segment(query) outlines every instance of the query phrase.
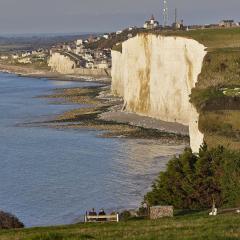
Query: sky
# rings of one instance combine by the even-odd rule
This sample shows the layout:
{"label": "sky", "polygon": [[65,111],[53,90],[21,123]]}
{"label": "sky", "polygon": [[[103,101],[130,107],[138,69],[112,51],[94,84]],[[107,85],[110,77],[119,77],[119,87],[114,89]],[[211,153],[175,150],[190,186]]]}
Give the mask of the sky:
{"label": "sky", "polygon": [[[128,26],[142,26],[144,22],[153,14],[160,23],[162,22],[162,4],[163,0],[0,0],[0,34],[13,33],[68,33],[99,32],[106,32],[119,30]],[[218,22],[222,19],[234,19],[240,22],[240,0],[169,0],[169,19],[172,23],[174,19],[174,9],[177,8],[179,19],[183,19],[186,24],[201,24],[214,23]]]}

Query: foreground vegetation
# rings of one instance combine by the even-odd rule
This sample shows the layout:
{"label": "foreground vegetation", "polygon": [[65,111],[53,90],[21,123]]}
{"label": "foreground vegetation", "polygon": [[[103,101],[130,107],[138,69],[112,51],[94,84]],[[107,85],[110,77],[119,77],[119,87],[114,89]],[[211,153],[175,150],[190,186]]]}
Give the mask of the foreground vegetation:
{"label": "foreground vegetation", "polygon": [[23,228],[24,226],[25,225],[21,222],[19,220],[16,216],[12,215],[12,214],[1,211],[0,212],[0,229],[11,229],[15,228],[15,229],[19,228]]}
{"label": "foreground vegetation", "polygon": [[131,240],[163,240],[168,239],[189,240],[194,239],[229,240],[240,239],[240,228],[239,224],[240,216],[236,214],[227,214],[214,217],[209,217],[205,211],[204,213],[198,213],[181,216],[177,216],[171,219],[163,219],[155,221],[145,220],[136,220],[125,222],[115,223],[81,224],[66,226],[42,228],[35,228],[22,230],[0,231],[0,239],[3,240],[85,240],[89,239],[110,240],[120,240],[124,239]]}

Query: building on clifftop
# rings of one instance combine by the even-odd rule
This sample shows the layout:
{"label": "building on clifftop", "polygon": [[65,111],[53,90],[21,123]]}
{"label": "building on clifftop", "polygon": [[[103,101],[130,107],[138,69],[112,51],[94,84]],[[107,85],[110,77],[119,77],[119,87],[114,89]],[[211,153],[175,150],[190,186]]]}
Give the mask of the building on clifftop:
{"label": "building on clifftop", "polygon": [[237,25],[234,20],[222,20],[219,24],[220,27],[227,27],[225,28],[233,27],[237,26]]}
{"label": "building on clifftop", "polygon": [[146,21],[143,27],[146,29],[154,29],[159,27],[159,22],[155,20],[154,15],[152,15],[150,19],[151,20]]}

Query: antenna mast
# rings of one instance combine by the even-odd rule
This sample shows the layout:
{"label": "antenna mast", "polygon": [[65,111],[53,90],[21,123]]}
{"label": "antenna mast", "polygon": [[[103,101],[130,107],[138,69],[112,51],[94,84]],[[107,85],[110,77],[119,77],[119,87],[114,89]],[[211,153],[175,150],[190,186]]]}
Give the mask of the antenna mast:
{"label": "antenna mast", "polygon": [[168,0],[163,0],[163,25],[164,27],[168,26]]}
{"label": "antenna mast", "polygon": [[175,24],[177,24],[178,18],[178,17],[177,14],[178,16],[177,8],[175,8]]}

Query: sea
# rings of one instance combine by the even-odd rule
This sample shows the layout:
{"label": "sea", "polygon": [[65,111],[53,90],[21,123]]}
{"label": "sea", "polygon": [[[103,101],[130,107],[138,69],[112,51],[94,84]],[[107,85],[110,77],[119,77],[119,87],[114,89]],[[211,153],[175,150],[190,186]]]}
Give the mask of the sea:
{"label": "sea", "polygon": [[88,86],[92,86],[97,83],[85,82],[63,81],[22,77],[6,73],[0,73],[0,210],[14,214],[28,227],[57,225],[74,223],[81,220],[85,212],[93,208],[97,210],[104,208],[106,212],[137,208],[141,203],[146,192],[150,190],[153,180],[158,176],[159,172],[164,170],[168,161],[173,155],[181,153],[185,146],[176,144],[170,145],[162,144],[160,140],[113,138],[103,138],[100,131],[88,129],[61,129],[32,123],[44,121],[71,109],[85,107],[84,105],[68,104],[59,104],[46,98],[39,98],[39,96],[50,94],[56,89]]}

